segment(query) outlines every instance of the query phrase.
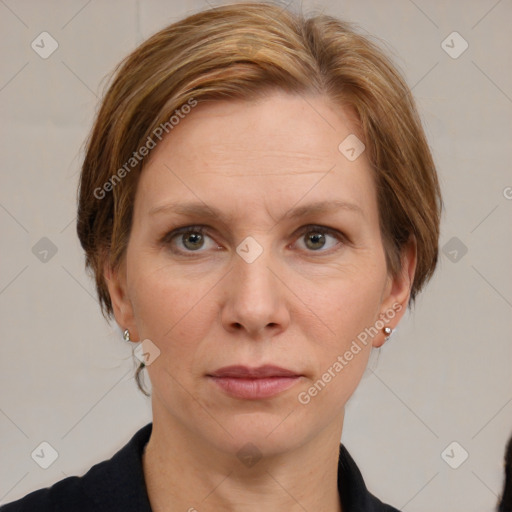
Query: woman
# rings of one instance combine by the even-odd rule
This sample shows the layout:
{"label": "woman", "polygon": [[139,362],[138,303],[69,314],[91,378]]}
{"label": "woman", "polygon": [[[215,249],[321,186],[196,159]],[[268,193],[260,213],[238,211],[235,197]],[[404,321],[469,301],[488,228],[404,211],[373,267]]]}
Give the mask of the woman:
{"label": "woman", "polygon": [[104,316],[115,318],[127,341],[142,342],[138,375],[146,367],[151,382],[153,422],[138,431],[125,447],[81,477],[70,477],[4,507],[1,511],[37,510],[210,511],[222,510],[397,511],[370,494],[353,459],[341,442],[345,405],[362,377],[372,348],[383,345],[436,267],[441,198],[434,164],[408,87],[382,52],[344,23],[325,15],[306,19],[270,4],[240,4],[203,11],[166,28],[142,44],[120,66],[98,114],[88,145],[80,181],[77,229],[89,269],[93,271]]}

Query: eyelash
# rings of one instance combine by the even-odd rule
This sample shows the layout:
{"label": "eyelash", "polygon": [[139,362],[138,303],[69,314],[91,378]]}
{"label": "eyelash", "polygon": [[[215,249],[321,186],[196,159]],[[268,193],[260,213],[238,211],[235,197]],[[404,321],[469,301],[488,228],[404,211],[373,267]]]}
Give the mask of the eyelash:
{"label": "eyelash", "polygon": [[[208,233],[208,229],[206,226],[196,225],[190,225],[174,229],[162,237],[161,242],[163,245],[170,246],[175,239],[181,235],[189,233],[204,235],[211,237]],[[337,230],[325,226],[315,225],[308,225],[301,227],[296,238],[298,239],[308,233],[319,233],[325,235],[329,235],[336,239],[342,244],[348,243],[347,237],[342,233]],[[206,252],[200,249],[196,251],[178,249],[172,248],[172,252],[179,254],[186,254],[191,255],[195,253],[199,254],[202,252]],[[331,254],[337,248],[332,248],[325,251],[321,249],[317,250],[309,250],[308,253],[315,254]]]}

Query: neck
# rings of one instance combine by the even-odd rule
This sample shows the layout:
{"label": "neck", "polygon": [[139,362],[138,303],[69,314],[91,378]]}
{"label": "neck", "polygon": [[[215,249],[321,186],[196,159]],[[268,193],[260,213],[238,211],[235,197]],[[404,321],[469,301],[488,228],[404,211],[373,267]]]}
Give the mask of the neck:
{"label": "neck", "polygon": [[262,458],[255,463],[255,459],[242,463],[230,454],[221,451],[178,425],[161,422],[154,416],[152,433],[143,454],[143,470],[152,512],[169,512],[173,510],[208,512],[221,510],[243,512],[261,511],[274,512],[285,510],[292,512],[308,510],[323,510],[331,512],[342,512],[337,483],[338,459],[342,422],[326,429],[314,438],[290,451]]}

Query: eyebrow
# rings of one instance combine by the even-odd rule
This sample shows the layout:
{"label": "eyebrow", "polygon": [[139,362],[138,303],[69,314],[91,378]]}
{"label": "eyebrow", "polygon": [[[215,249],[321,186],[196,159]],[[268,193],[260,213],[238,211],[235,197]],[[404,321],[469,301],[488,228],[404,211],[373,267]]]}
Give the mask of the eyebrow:
{"label": "eyebrow", "polygon": [[[152,208],[148,213],[151,215],[170,212],[184,216],[208,218],[216,219],[225,222],[231,221],[232,215],[227,215],[216,207],[210,206],[203,202],[192,202],[186,203],[175,202]],[[358,205],[340,200],[325,200],[323,201],[315,202],[293,208],[286,212],[282,218],[291,219],[299,219],[310,215],[324,213],[331,213],[339,210],[343,210],[356,213],[364,217],[363,211]]]}

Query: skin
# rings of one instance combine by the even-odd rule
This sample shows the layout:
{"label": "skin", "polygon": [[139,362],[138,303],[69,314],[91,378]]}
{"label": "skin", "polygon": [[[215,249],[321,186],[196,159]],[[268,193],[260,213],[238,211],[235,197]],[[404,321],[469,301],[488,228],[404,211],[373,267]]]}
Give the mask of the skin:
{"label": "skin", "polygon": [[[337,487],[337,462],[346,404],[363,375],[372,348],[385,343],[381,331],[306,405],[299,403],[298,394],[308,390],[349,347],[358,334],[399,303],[403,307],[387,325],[395,328],[406,309],[416,262],[414,243],[404,248],[402,273],[394,278],[388,274],[380,231],[375,184],[365,153],[351,163],[337,148],[341,141],[359,130],[352,114],[321,96],[302,97],[274,91],[257,100],[201,103],[154,149],[142,173],[136,194],[132,229],[124,263],[115,271],[104,269],[117,322],[136,341],[150,339],[161,353],[147,368],[152,385],[153,430],[143,457],[143,469],[151,505],[155,512],[177,510],[219,511],[342,510]],[[246,400],[229,397],[206,374],[233,363],[254,367],[269,363],[293,370],[303,375],[291,388],[269,399]],[[151,210],[171,203],[197,201],[220,210],[226,218],[180,215],[167,208],[151,215]],[[340,200],[357,206],[360,211],[344,208],[293,218],[285,216],[291,209],[324,200]],[[235,250],[248,235],[256,239],[264,252],[249,264]],[[164,237],[177,227],[207,225],[202,246],[192,234]],[[248,443],[255,445],[262,458],[249,468],[235,454]],[[341,238],[328,234],[318,242],[318,228],[300,229],[311,224],[339,230]]]}

